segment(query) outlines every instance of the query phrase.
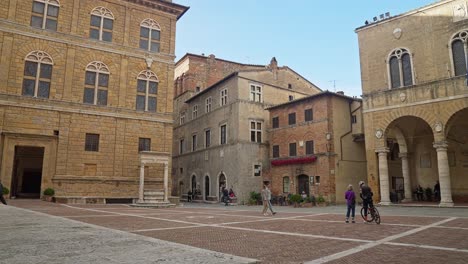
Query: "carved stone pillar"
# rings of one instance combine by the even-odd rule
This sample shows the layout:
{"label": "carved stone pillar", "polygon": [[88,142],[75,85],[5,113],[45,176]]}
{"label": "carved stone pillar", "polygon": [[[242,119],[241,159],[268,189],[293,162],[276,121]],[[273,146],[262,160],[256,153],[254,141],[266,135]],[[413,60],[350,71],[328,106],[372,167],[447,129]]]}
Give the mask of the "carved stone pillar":
{"label": "carved stone pillar", "polygon": [[412,193],[410,176],[408,160],[408,153],[400,153],[399,156],[401,158],[402,164],[402,173],[404,180],[404,189],[405,199],[402,201],[407,202],[413,201],[412,200]]}
{"label": "carved stone pillar", "polygon": [[380,202],[381,205],[389,205],[391,204],[390,200],[389,185],[389,176],[388,167],[387,154],[389,151],[389,149],[385,147],[383,148],[376,149],[376,153],[378,153],[379,172],[380,190],[381,201]]}
{"label": "carved stone pillar", "polygon": [[452,198],[450,173],[448,159],[447,151],[448,145],[446,141],[433,142],[435,143],[433,145],[437,152],[438,171],[439,175],[440,191],[441,200],[439,206],[453,206],[454,204]]}
{"label": "carved stone pillar", "polygon": [[141,163],[140,166],[140,174],[139,191],[139,203],[143,203],[144,201],[144,179],[145,167],[144,163]]}

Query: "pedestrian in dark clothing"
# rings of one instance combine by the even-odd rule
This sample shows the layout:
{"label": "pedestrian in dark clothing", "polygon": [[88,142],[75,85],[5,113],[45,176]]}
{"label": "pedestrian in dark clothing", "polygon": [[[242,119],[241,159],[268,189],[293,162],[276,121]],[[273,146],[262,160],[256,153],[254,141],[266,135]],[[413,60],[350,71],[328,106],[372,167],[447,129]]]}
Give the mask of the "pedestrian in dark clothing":
{"label": "pedestrian in dark clothing", "polygon": [[437,181],[434,187],[434,195],[435,201],[440,201],[440,185],[439,181]]}
{"label": "pedestrian in dark clothing", "polygon": [[352,223],[355,223],[355,211],[356,197],[351,184],[349,186],[348,184],[348,189],[345,194],[345,199],[347,200],[347,204],[346,223],[349,223],[349,219],[350,215],[351,212],[352,219]]}
{"label": "pedestrian in dark clothing", "polygon": [[192,192],[190,189],[187,194],[187,200],[188,202],[192,202]]}
{"label": "pedestrian in dark clothing", "polygon": [[418,201],[422,201],[423,199],[423,189],[419,184],[416,190],[417,196]]}
{"label": "pedestrian in dark clothing", "polygon": [[223,191],[223,201],[225,204],[225,206],[228,206],[229,202],[229,192],[227,188],[224,188]]}
{"label": "pedestrian in dark clothing", "polygon": [[3,186],[1,182],[0,183],[0,201],[5,205],[7,205],[6,201],[3,196]]}
{"label": "pedestrian in dark clothing", "polygon": [[369,207],[373,207],[373,197],[372,199],[373,194],[370,187],[365,185],[364,181],[360,181],[359,183],[360,189],[360,196],[363,202],[364,214],[364,218],[365,222],[367,222],[367,218],[368,210]]}

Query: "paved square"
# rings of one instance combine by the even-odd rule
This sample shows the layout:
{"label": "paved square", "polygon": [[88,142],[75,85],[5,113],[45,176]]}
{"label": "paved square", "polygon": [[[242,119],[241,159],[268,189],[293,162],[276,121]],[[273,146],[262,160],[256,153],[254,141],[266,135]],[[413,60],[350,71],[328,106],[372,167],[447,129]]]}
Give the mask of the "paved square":
{"label": "paved square", "polygon": [[274,216],[262,216],[260,207],[205,205],[188,204],[182,207],[166,209],[133,208],[127,205],[64,205],[31,200],[11,200],[11,205],[35,211],[102,227],[119,230],[140,236],[172,242],[206,250],[227,254],[263,263],[409,263],[421,263],[426,261],[432,263],[465,263],[468,258],[468,209],[416,208],[380,207],[383,222],[379,225],[372,223],[363,223],[359,214],[355,224],[344,222],[344,207],[337,206],[322,208],[306,208],[276,207],[278,214]]}

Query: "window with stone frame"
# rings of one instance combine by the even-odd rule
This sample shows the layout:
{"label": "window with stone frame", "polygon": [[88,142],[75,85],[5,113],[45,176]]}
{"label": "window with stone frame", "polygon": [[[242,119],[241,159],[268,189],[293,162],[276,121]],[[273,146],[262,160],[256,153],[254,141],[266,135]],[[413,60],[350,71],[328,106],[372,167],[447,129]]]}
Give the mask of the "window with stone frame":
{"label": "window with stone frame", "polygon": [[198,105],[194,105],[192,108],[192,120],[197,118],[198,116]]}
{"label": "window with stone frame", "polygon": [[468,48],[468,30],[464,30],[455,34],[451,41],[452,60],[453,62],[454,76],[462,76],[467,74],[467,63],[466,59]]}
{"label": "window with stone frame", "polygon": [[136,110],[148,112],[157,112],[157,103],[158,85],[159,81],[155,73],[146,69],[145,71],[140,72],[137,78],[137,85],[136,106]]}
{"label": "window with stone frame", "polygon": [[139,138],[139,144],[138,151],[151,151],[151,139],[149,138]]}
{"label": "window with stone frame", "polygon": [[184,139],[180,139],[179,142],[179,154],[183,154],[185,149],[184,144],[185,146],[185,142]]}
{"label": "window with stone frame", "polygon": [[296,113],[289,113],[288,116],[288,125],[295,125],[296,123]]}
{"label": "window with stone frame", "polygon": [[160,38],[161,28],[160,26],[155,20],[147,18],[140,23],[140,42],[139,44],[140,48],[149,51],[156,52],[160,52]]}
{"label": "window with stone frame", "polygon": [[393,50],[389,57],[388,63],[389,63],[389,72],[391,88],[396,88],[413,85],[414,84],[413,79],[412,61],[410,52],[408,50],[401,48]]}
{"label": "window with stone frame", "polygon": [[98,152],[99,150],[99,140],[100,136],[101,135],[97,134],[86,133],[85,138],[85,151],[89,151]]}
{"label": "window with stone frame", "polygon": [[211,143],[211,130],[209,129],[207,130],[205,130],[205,148],[206,148],[210,147]]}
{"label": "window with stone frame", "polygon": [[289,101],[293,101],[294,100],[294,96],[293,95],[289,95],[288,98]]}
{"label": "window with stone frame", "polygon": [[296,156],[297,156],[297,152],[296,143],[289,143],[289,156],[293,157]]}
{"label": "window with stone frame", "polygon": [[110,72],[108,68],[104,63],[99,61],[89,63],[86,68],[85,79],[85,86],[83,98],[83,102],[87,104],[102,105],[107,105],[108,90],[109,82],[109,78]]}
{"label": "window with stone frame", "polygon": [[220,126],[220,144],[223,145],[227,143],[227,132],[226,128],[227,128],[226,124]]}
{"label": "window with stone frame", "polygon": [[272,148],[272,157],[275,158],[279,158],[280,154],[279,156],[280,149],[279,145],[273,145]]}
{"label": "window with stone frame", "polygon": [[314,154],[314,141],[306,141],[306,155],[309,155]]}
{"label": "window with stone frame", "polygon": [[279,128],[279,117],[273,117],[272,120],[272,128]]}
{"label": "window with stone frame", "polygon": [[261,143],[262,141],[262,122],[256,121],[250,121],[250,128],[251,142]]}
{"label": "window with stone frame", "polygon": [[212,104],[212,97],[208,97],[207,99],[206,97],[205,104],[206,102],[206,107],[205,111],[206,113],[211,112]]}
{"label": "window with stone frame", "polygon": [[356,115],[352,115],[351,118],[351,122],[352,124],[356,124],[357,122],[357,116]]}
{"label": "window with stone frame", "polygon": [[23,80],[22,95],[26,96],[30,96],[38,98],[49,98],[50,92],[51,81],[52,73],[53,61],[50,55],[45,52],[41,51],[33,51],[28,54],[25,59],[24,73]]}
{"label": "window with stone frame", "polygon": [[227,89],[222,89],[220,92],[220,105],[223,106],[227,104]]}
{"label": "window with stone frame", "polygon": [[193,135],[192,136],[192,152],[196,151],[197,149],[197,135],[195,134]]}
{"label": "window with stone frame", "polygon": [[57,24],[60,5],[59,0],[34,0],[33,2],[31,19],[30,26],[50,30],[57,31]]}
{"label": "window with stone frame", "polygon": [[96,7],[91,11],[90,30],[90,38],[93,39],[98,39],[96,40],[111,42],[112,40],[112,36],[114,16],[112,12],[108,9],[104,7]]}
{"label": "window with stone frame", "polygon": [[250,101],[257,102],[262,102],[262,86],[253,84],[251,84],[250,87]]}
{"label": "window with stone frame", "polygon": [[305,117],[305,122],[312,121],[313,121],[313,112],[312,108],[308,109],[305,109],[304,113]]}
{"label": "window with stone frame", "polygon": [[290,189],[290,180],[288,176],[284,176],[286,177],[283,177],[283,193],[289,193]]}
{"label": "window with stone frame", "polygon": [[180,125],[184,124],[185,122],[185,112],[182,112],[180,115]]}

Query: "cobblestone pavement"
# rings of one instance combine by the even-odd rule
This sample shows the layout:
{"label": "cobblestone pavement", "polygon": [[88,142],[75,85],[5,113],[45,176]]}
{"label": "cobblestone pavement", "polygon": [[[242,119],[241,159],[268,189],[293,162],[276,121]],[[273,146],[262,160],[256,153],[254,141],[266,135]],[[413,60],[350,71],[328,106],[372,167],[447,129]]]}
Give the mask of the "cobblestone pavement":
{"label": "cobblestone pavement", "polygon": [[[238,261],[252,261],[262,263],[420,263],[427,261],[431,263],[467,263],[468,255],[468,208],[379,207],[383,222],[379,225],[364,223],[359,214],[355,224],[344,222],[345,207],[341,206],[317,207],[310,208],[274,207],[279,212],[274,216],[262,216],[260,206],[228,206],[197,204],[185,204],[177,208],[165,209],[150,209],[134,208],[127,205],[63,205],[32,200],[11,200],[10,205],[47,214],[137,235],[136,237],[147,237],[172,242],[205,250],[241,257]],[[199,257],[184,263],[204,263]],[[174,259],[172,263],[181,263]]]}

